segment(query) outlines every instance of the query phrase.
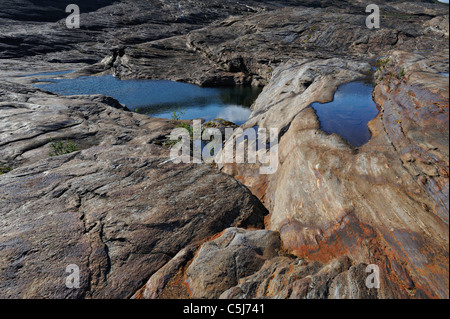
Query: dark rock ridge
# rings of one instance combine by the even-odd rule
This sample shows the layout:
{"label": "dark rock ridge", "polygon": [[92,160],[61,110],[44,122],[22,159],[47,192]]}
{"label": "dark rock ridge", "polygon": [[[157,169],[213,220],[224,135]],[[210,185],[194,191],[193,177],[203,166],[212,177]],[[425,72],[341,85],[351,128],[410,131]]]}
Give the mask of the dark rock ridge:
{"label": "dark rock ridge", "polygon": [[[234,16],[182,35],[140,44],[139,46],[125,46],[119,55],[112,54],[113,58],[102,61],[105,69],[111,68],[115,75],[124,78],[166,78],[181,81],[187,81],[206,86],[240,84],[264,85],[272,75],[272,71],[279,65],[292,59],[307,58],[322,59],[340,56],[348,60],[348,56],[377,58],[393,47],[413,47],[418,50],[438,47],[445,39],[438,40],[422,35],[435,29],[423,24],[424,20],[422,16],[412,13],[399,12],[391,7],[383,7],[386,13],[382,20],[383,28],[377,31],[369,30],[365,25],[365,12],[363,7],[357,14],[352,14],[337,7],[330,6],[326,9],[305,7],[282,9],[260,13],[249,16]],[[434,9],[429,14],[443,14],[441,10]],[[407,19],[393,19],[391,18],[406,15]]]}
{"label": "dark rock ridge", "polygon": [[391,1],[379,3],[383,13],[382,20],[383,28],[375,32],[365,27],[365,7],[371,1],[269,1],[198,1],[119,1],[81,16],[81,29],[66,29],[64,19],[54,23],[37,22],[32,18],[17,22],[16,15],[27,16],[25,7],[15,14],[8,14],[8,8],[15,7],[8,1],[2,2],[0,12],[7,12],[0,27],[0,69],[7,74],[15,75],[33,70],[77,69],[89,63],[89,67],[75,75],[108,72],[124,78],[161,78],[185,81],[203,85],[221,85],[239,83],[252,83],[256,85],[264,85],[277,65],[291,58],[307,57],[318,58],[331,58],[340,55],[357,54],[377,57],[393,46],[403,46],[405,41],[412,40],[416,49],[438,48],[441,43],[420,36],[426,31],[433,32],[438,29],[432,26],[423,26],[423,22],[448,14],[448,6],[432,3],[414,2],[414,5],[404,6]]}
{"label": "dark rock ridge", "polygon": [[[13,59],[39,56],[39,60],[50,63],[57,66],[61,63],[68,66],[78,62],[91,64],[100,61],[113,48],[129,46],[187,33],[192,30],[203,27],[213,21],[220,20],[232,15],[240,15],[276,9],[287,6],[299,6],[299,1],[248,1],[242,2],[234,0],[221,1],[215,0],[204,1],[200,0],[178,1],[156,0],[158,1],[136,0],[111,1],[107,0],[85,1],[77,2],[81,10],[80,29],[67,29],[65,25],[65,8],[69,1],[40,1],[24,0],[16,1],[4,0],[0,5],[0,59]],[[24,59],[35,68],[43,67],[31,59]],[[30,70],[16,65],[17,70]],[[316,1],[306,1],[314,5]],[[9,64],[6,70],[12,71]],[[47,65],[46,69],[53,69]]]}

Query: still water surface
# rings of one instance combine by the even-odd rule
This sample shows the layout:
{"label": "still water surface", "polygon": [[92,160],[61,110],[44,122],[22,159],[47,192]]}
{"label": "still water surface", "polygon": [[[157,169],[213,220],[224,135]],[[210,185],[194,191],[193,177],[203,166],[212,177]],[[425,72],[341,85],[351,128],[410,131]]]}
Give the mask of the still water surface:
{"label": "still water surface", "polygon": [[[190,84],[161,80],[119,80],[112,75],[96,77],[81,77],[74,79],[46,79],[47,83],[36,84],[36,86],[46,90],[64,95],[102,94],[113,97],[133,111],[156,117],[170,118],[175,110],[182,120],[202,118],[207,121],[219,118],[241,125],[247,121],[251,113],[250,107],[261,92],[261,88],[255,88],[238,86],[229,88],[205,88]],[[311,106],[315,109],[320,121],[322,130],[328,133],[336,133],[345,138],[348,142],[357,147],[362,146],[370,140],[371,134],[367,126],[368,122],[378,115],[378,110],[372,98],[373,85],[362,80],[341,85],[338,89],[332,102],[323,104],[314,102]]]}
{"label": "still water surface", "polygon": [[371,134],[367,126],[368,122],[375,118],[379,112],[372,97],[373,85],[362,81],[358,81],[341,85],[336,92],[333,101],[329,103],[314,103],[310,106],[315,109],[321,124],[321,129],[328,133],[337,133],[347,140],[351,144],[357,147],[364,145],[370,140]]}
{"label": "still water surface", "polygon": [[191,119],[202,118],[208,121],[213,119],[220,118],[233,122],[240,125],[247,121],[251,113],[250,108],[262,89],[241,86],[222,88],[205,88],[190,84],[161,80],[120,80],[108,74],[108,76],[91,77],[87,76],[74,79],[45,79],[50,83],[42,83],[34,85],[40,88],[63,95],[74,95],[101,94],[114,97],[121,103],[126,105],[130,110],[156,117],[171,118],[173,111],[180,111],[181,119]]}

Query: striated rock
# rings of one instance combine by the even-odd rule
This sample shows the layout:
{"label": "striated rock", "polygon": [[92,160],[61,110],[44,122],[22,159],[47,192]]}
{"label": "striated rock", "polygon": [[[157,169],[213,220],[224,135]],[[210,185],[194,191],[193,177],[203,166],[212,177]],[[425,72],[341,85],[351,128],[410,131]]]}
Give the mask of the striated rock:
{"label": "striated rock", "polygon": [[389,50],[397,46],[422,50],[445,45],[441,36],[436,39],[424,35],[429,28],[427,24],[432,18],[441,19],[448,13],[448,7],[434,4],[416,4],[420,8],[426,8],[431,17],[425,18],[418,10],[412,11],[409,5],[395,7],[390,4],[382,5],[383,16],[381,21],[383,28],[375,30],[367,29],[365,22],[366,17],[365,9],[370,0],[364,3],[322,2],[320,6],[305,0],[297,7],[282,8],[243,16],[232,16],[195,30],[181,36],[144,43],[138,47],[126,47],[123,52],[115,61],[112,68],[115,75],[125,78],[165,78],[190,82],[204,86],[239,84],[245,84],[259,86],[267,84],[277,67],[292,60],[317,59],[329,59],[342,56],[350,65],[349,56],[366,59],[379,57]]}
{"label": "striated rock", "polygon": [[286,299],[291,296],[294,283],[306,277],[314,275],[322,268],[322,264],[315,262],[310,263],[305,260],[299,259],[293,259],[286,257],[278,257],[266,261],[262,268],[257,272],[246,278],[242,278],[237,286],[231,288],[223,293],[220,297],[222,299],[258,299],[263,298],[282,299]]}
{"label": "striated rock", "polygon": [[286,257],[282,257],[274,258],[265,262],[264,266],[257,272],[251,276],[241,279],[238,285],[229,289],[222,294],[220,298],[225,299],[259,299],[263,298],[282,299],[372,299],[377,297],[377,290],[366,287],[366,265],[361,264],[356,266],[351,266],[351,260],[344,256],[332,261],[326,265],[316,261],[309,261],[302,259],[293,259]]}
{"label": "striated rock", "polygon": [[[176,165],[170,162],[165,150],[155,145],[140,146],[123,146],[93,147],[83,151],[40,161],[34,164],[16,169],[0,177],[1,218],[0,229],[0,288],[2,298],[128,298],[139,289],[149,277],[173,258],[178,252],[187,246],[199,242],[231,226],[250,227],[262,227],[265,209],[246,188],[231,178],[207,166],[199,165]],[[79,267],[81,276],[80,289],[68,289],[65,285],[65,268],[73,263]]]}
{"label": "striated rock", "polygon": [[265,260],[277,256],[278,251],[281,247],[281,244],[278,233],[266,230],[254,231],[247,231],[235,228],[231,228],[226,230],[220,237],[210,242],[203,244],[190,265],[186,271],[187,282],[189,286],[191,294],[193,298],[218,298],[224,291],[238,283],[239,279],[246,277],[257,271],[263,265]]}
{"label": "striated rock", "polygon": [[[170,290],[170,282],[176,278],[177,274],[194,256],[195,251],[198,249],[197,245],[191,245],[182,250],[163,267],[156,272],[140,290],[133,295],[132,299],[157,299],[164,298],[167,290]],[[176,294],[170,294],[171,299],[181,299],[183,296],[183,292],[177,289]],[[187,298],[189,293],[184,292]],[[180,285],[180,282],[178,282],[178,289]]]}
{"label": "striated rock", "polygon": [[[319,130],[303,128],[294,120],[288,132],[283,138],[280,145],[280,155],[281,167],[269,184],[268,191],[272,200],[268,205],[271,212],[270,229],[281,231],[281,237],[286,248],[296,252],[298,256],[312,255],[321,260],[345,253],[359,262],[368,263],[380,263],[373,259],[375,247],[383,247],[383,254],[393,254],[407,265],[408,273],[414,277],[415,282],[431,290],[436,289],[442,296],[446,295],[444,288],[448,282],[446,275],[447,270],[446,253],[448,223],[433,210],[432,198],[416,190],[416,182],[408,173],[396,157],[395,149],[386,144],[380,147],[381,137],[374,137],[361,151],[356,152],[337,136],[328,136]],[[298,117],[314,116],[313,111],[309,109]],[[436,268],[441,269],[438,276],[444,281],[436,280]],[[299,223],[297,227],[288,226],[294,221]],[[432,256],[426,252],[430,249],[437,254]],[[290,136],[297,130],[296,137]],[[369,148],[375,144],[376,150]],[[431,296],[437,292],[430,292]],[[298,235],[303,233],[311,235]]]}
{"label": "striated rock", "polygon": [[370,64],[356,61],[350,61],[346,59],[334,58],[336,59],[318,60],[313,61],[307,60],[290,63],[281,66],[275,70],[269,84],[263,91],[252,107],[252,113],[249,120],[242,126],[246,128],[256,126],[267,128],[276,128],[280,131],[287,128],[297,114],[314,102],[326,103],[332,101],[337,87],[342,84],[363,78],[370,72]]}
{"label": "striated rock", "polygon": [[[278,128],[281,138],[288,131],[292,121],[298,114],[307,108],[314,102],[326,103],[333,100],[335,92],[339,85],[367,77],[371,67],[367,62],[350,61],[339,58],[322,60],[306,60],[293,62],[282,65],[275,70],[269,83],[252,106],[252,113],[248,121],[241,127],[250,128],[257,126],[263,128]],[[222,171],[233,176],[244,184],[264,203],[271,199],[266,196],[271,196],[267,191],[270,175],[260,175],[260,164],[224,164]],[[307,121],[304,125],[319,129],[320,124],[316,119],[302,118],[298,121]]]}
{"label": "striated rock", "polygon": [[[254,14],[260,12],[272,11],[281,7],[295,7],[300,5],[317,6],[316,0],[302,1],[248,1],[244,2],[233,0],[222,1],[214,0],[165,1],[129,0],[112,1],[108,0],[86,1],[82,0],[77,3],[81,9],[80,29],[66,29],[65,18],[69,15],[64,11],[70,1],[62,0],[57,3],[50,1],[42,1],[37,4],[24,0],[15,1],[5,0],[0,5],[0,33],[0,69],[7,75],[25,74],[35,72],[78,69],[98,62],[110,55],[115,59],[124,55],[126,48],[131,48],[127,52],[133,59],[137,57],[129,51],[141,51],[145,59],[156,58],[151,50],[146,54],[140,44],[167,38],[179,36],[203,27],[214,21],[219,21],[231,16]],[[163,55],[158,57],[161,71],[168,66],[161,57],[169,56],[174,52],[158,51]],[[189,54],[185,46],[178,56],[187,59]],[[181,75],[190,68],[184,67],[176,74]],[[179,66],[183,66],[183,60],[173,61]],[[334,2],[330,1],[325,5],[332,6]],[[149,69],[147,76],[152,77],[153,75]],[[144,63],[146,67],[154,68],[148,63]],[[192,66],[187,60],[184,64]],[[177,46],[184,45],[182,40]],[[138,67],[134,71],[141,73]],[[97,68],[96,72],[103,72]]]}
{"label": "striated rock", "polygon": [[114,99],[98,95],[92,96],[77,96],[63,97],[38,89],[9,82],[0,82],[0,163],[13,168],[32,163],[49,157],[50,144],[56,141],[64,141],[69,140],[76,144],[79,149],[86,149],[93,146],[104,145],[121,145],[125,144],[136,145],[149,143],[158,137],[168,135],[176,124],[169,120],[153,118],[128,111]]}
{"label": "striated rock", "polygon": [[[448,223],[449,153],[449,79],[438,73],[448,70],[448,48],[446,54],[438,54],[431,59],[419,54],[413,54],[401,51],[395,51],[389,56],[390,62],[378,75],[380,82],[374,91],[375,101],[380,104],[383,110],[382,120],[385,130],[401,161],[403,166],[418,183],[421,188],[433,198],[433,206],[440,217]],[[399,80],[397,75],[400,69],[404,70],[405,76]]]}
{"label": "striated rock", "polygon": [[433,34],[434,33],[448,38],[449,36],[449,18],[448,14],[443,16],[439,16],[432,19],[426,22],[425,22],[424,26],[427,27],[424,32],[427,33]]}
{"label": "striated rock", "polygon": [[[8,0],[0,3],[0,199],[0,298],[180,298],[448,298],[448,184],[448,5],[418,1],[380,1],[383,28],[370,31],[365,25],[365,6],[372,1],[199,1],[91,1],[82,9],[81,30],[68,30],[64,25],[64,0],[59,7],[47,1],[30,8],[29,1],[19,0],[19,5]],[[279,168],[276,174],[260,176],[258,164],[226,165],[222,170],[244,183],[264,204],[271,214],[265,218],[266,231],[248,231],[233,227],[262,227],[267,210],[242,184],[204,165],[177,165],[170,163],[167,150],[152,144],[164,140],[176,123],[127,112],[115,99],[99,96],[63,97],[15,83],[31,83],[42,76],[20,77],[25,74],[69,69],[78,71],[61,77],[111,73],[121,78],[157,78],[189,82],[207,86],[243,84],[266,87],[252,108],[253,114],[244,127],[280,128]],[[368,124],[373,137],[365,146],[354,148],[338,135],[324,133],[310,103],[331,101],[338,86],[368,75],[376,67],[374,97],[381,114]],[[71,139],[82,151],[48,159],[51,142]],[[81,269],[81,289],[73,290],[65,288],[66,266],[76,263]],[[381,288],[375,291],[364,286],[366,265],[380,266]],[[278,256],[280,249],[298,259]]]}
{"label": "striated rock", "polygon": [[[8,82],[1,82],[0,154],[2,167],[7,167],[0,181],[1,214],[0,231],[0,294],[2,298],[126,298],[132,296],[151,276],[185,248],[197,244],[229,227],[263,227],[266,210],[246,188],[233,179],[206,165],[175,165],[170,161],[168,149],[151,144],[155,139],[167,135],[176,124],[169,120],[152,118],[130,112],[113,99],[101,96],[77,96],[63,97],[40,90]],[[71,139],[82,151],[49,158],[50,142]],[[66,267],[73,264],[79,267],[81,276],[80,289],[68,289],[65,285]]]}
{"label": "striated rock", "polygon": [[356,265],[358,266],[353,266],[347,271],[340,274],[335,277],[329,288],[329,299],[377,299],[378,293],[377,288],[367,288],[366,281],[368,276],[367,269],[367,265],[363,264]]}
{"label": "striated rock", "polygon": [[[101,1],[82,7],[81,29],[66,29],[63,19],[55,23],[37,21],[26,12],[9,12],[11,6],[8,1],[2,3],[5,23],[0,44],[0,70],[16,81],[30,81],[15,75],[30,73],[31,68],[36,71],[85,68],[67,76],[112,73],[121,78],[151,78],[184,81],[206,86],[242,84],[261,86],[266,85],[276,67],[293,59],[326,59],[351,56],[375,58],[397,46],[407,49],[427,50],[440,47],[446,39],[439,34],[439,38],[424,36],[439,30],[446,30],[441,21],[448,13],[448,7],[438,4],[416,2],[414,7],[399,1],[380,2],[383,28],[370,31],[365,24],[366,14],[365,9],[370,1],[295,1],[248,1],[244,3],[232,0],[226,2],[193,0],[187,1],[136,1],[122,0],[109,5],[108,1]],[[56,14],[57,8],[53,7],[48,11]],[[24,20],[19,23],[9,23],[15,19]],[[40,63],[36,64],[35,56],[39,56]],[[427,15],[422,15],[421,10],[426,10]]]}

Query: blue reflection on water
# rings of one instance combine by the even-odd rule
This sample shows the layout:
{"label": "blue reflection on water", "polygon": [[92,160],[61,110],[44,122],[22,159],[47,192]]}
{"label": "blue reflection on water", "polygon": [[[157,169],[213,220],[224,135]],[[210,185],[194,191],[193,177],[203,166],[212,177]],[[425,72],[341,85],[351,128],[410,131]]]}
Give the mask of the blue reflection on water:
{"label": "blue reflection on water", "polygon": [[[204,88],[190,84],[161,80],[120,80],[108,74],[108,76],[92,77],[87,76],[74,79],[52,79],[45,83],[35,84],[40,88],[63,95],[76,95],[101,94],[114,97],[121,103],[126,105],[130,110],[156,117],[170,118],[174,111],[181,111],[181,119],[188,119],[202,118],[206,120],[221,118],[241,125],[247,121],[251,113],[250,107],[262,89],[247,87],[217,88]],[[377,116],[378,110],[372,99],[373,85],[361,81],[344,84],[339,87],[332,102],[323,104],[314,102],[311,106],[316,110],[323,130],[328,133],[336,133],[340,135],[353,145],[357,147],[362,146],[370,140],[371,136],[367,126],[368,122]]]}
{"label": "blue reflection on water", "polygon": [[222,118],[240,125],[247,121],[251,113],[250,107],[261,91],[260,88],[243,87],[239,86],[228,88],[205,88],[190,84],[161,80],[120,80],[109,74],[108,76],[92,77],[87,76],[74,79],[59,79],[45,80],[51,83],[38,84],[35,86],[49,91],[64,95],[76,95],[101,94],[114,97],[121,103],[126,105],[130,110],[156,117],[170,118],[174,110],[183,112],[181,118],[186,119],[202,118],[206,120],[211,120],[217,118]]}
{"label": "blue reflection on water", "polygon": [[347,140],[352,145],[358,147],[367,143],[371,139],[371,134],[367,126],[368,122],[375,118],[379,112],[372,98],[373,86],[374,85],[360,81],[345,84],[340,86],[336,92],[333,101],[329,103],[314,103],[311,105],[315,110],[321,124],[321,129],[328,133],[337,133]]}

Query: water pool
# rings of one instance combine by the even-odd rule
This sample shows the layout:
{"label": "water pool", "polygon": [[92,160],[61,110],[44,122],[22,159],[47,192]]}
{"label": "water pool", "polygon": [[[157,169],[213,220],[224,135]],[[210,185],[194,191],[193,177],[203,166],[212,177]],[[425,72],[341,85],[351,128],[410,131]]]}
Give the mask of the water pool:
{"label": "water pool", "polygon": [[321,124],[321,129],[328,133],[336,133],[340,135],[355,147],[359,147],[367,143],[371,138],[371,134],[368,128],[367,124],[378,115],[379,111],[372,97],[373,88],[373,84],[362,81],[358,81],[341,85],[336,92],[333,101],[328,103],[314,103],[311,105],[315,110]]}
{"label": "water pool", "polygon": [[[71,79],[45,79],[46,83],[41,83],[34,85],[40,88],[63,95],[76,95],[101,94],[113,97],[133,111],[151,116],[163,118],[171,118],[175,110],[177,117],[187,120],[201,118],[207,121],[219,118],[241,125],[247,121],[251,113],[250,107],[261,92],[261,88],[244,87],[240,86],[223,88],[206,88],[184,83],[162,80],[120,80],[110,75],[96,77],[88,76]],[[372,98],[373,84],[362,81],[357,81],[341,85],[336,92],[333,101],[329,103],[314,103],[310,106],[315,109],[321,124],[321,129],[328,133],[336,133],[340,135],[353,145],[357,147],[362,146],[370,140],[371,136],[367,123],[378,115],[378,110]]]}
{"label": "water pool", "polygon": [[208,121],[213,119],[220,118],[233,122],[240,125],[247,121],[251,113],[250,107],[261,91],[261,88],[244,87],[240,86],[221,88],[205,88],[190,84],[161,80],[120,80],[110,75],[97,77],[87,76],[74,79],[45,79],[46,83],[39,83],[34,86],[63,95],[76,95],[101,94],[114,97],[121,103],[126,105],[130,110],[156,117],[171,118],[173,111],[177,112],[181,119],[191,119],[202,118]]}

